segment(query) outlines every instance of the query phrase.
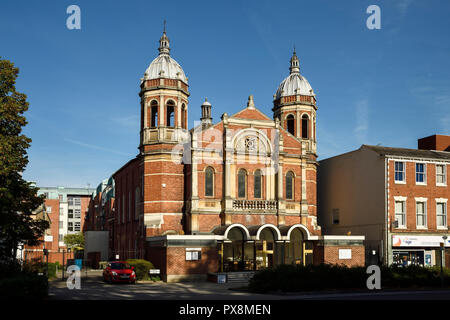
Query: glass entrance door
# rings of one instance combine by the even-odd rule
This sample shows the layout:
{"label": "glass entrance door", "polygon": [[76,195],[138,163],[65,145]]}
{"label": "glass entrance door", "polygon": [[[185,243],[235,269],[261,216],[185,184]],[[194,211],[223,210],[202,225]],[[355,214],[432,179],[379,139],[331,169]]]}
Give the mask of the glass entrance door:
{"label": "glass entrance door", "polygon": [[272,268],[274,265],[274,256],[275,238],[273,233],[270,228],[266,228],[261,231],[260,236],[260,240],[255,242],[256,248],[256,270],[267,268]]}

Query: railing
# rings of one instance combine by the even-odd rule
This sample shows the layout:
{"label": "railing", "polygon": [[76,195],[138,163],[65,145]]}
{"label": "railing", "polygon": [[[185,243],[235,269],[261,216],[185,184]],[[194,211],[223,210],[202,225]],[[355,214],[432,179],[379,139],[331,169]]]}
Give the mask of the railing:
{"label": "railing", "polygon": [[277,201],[263,200],[233,200],[233,209],[240,210],[276,210],[277,208]]}

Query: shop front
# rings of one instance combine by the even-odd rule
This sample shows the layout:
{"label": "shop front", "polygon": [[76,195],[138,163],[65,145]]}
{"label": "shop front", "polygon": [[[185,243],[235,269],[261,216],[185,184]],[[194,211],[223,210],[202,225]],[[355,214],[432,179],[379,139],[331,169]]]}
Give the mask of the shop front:
{"label": "shop front", "polygon": [[[423,266],[440,266],[442,257],[441,243],[444,243],[444,239],[440,236],[403,235],[392,235],[392,260],[393,265],[406,266],[414,265]],[[450,249],[450,242],[447,238],[445,241],[445,247]],[[443,264],[445,267],[445,257],[443,260]]]}

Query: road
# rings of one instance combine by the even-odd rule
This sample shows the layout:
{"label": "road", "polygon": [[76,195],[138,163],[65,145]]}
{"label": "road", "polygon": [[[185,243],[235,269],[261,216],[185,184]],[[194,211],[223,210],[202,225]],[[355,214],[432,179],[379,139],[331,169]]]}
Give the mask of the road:
{"label": "road", "polygon": [[191,282],[175,283],[151,282],[132,284],[110,284],[102,282],[101,272],[93,271],[87,274],[82,272],[81,289],[68,289],[66,281],[56,280],[50,282],[49,295],[49,300],[185,300],[300,300],[450,300],[450,289],[442,290],[407,290],[395,291],[389,290],[339,293],[333,292],[325,292],[286,294],[257,294],[235,289],[240,284],[220,284],[208,282]]}

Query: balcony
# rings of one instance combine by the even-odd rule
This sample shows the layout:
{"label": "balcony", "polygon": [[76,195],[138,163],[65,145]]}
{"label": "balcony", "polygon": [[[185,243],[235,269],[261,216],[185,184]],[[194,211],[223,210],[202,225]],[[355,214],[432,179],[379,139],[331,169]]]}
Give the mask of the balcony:
{"label": "balcony", "polygon": [[273,200],[233,200],[233,209],[236,210],[246,210],[265,211],[276,211],[277,207],[277,201]]}

